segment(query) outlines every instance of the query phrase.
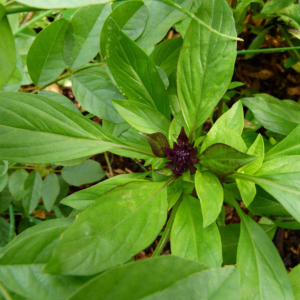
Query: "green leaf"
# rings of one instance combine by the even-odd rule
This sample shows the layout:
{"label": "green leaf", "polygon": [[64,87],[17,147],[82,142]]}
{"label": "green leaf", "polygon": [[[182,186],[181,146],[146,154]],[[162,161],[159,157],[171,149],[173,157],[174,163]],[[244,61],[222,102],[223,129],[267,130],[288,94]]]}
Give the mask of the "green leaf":
{"label": "green leaf", "polygon": [[6,211],[11,203],[14,199],[11,195],[9,190],[7,185],[2,192],[0,194],[0,212],[2,212]]}
{"label": "green leaf", "polygon": [[[171,112],[174,117],[179,113],[181,113],[182,115],[181,109],[178,98],[177,91],[177,80],[176,71],[174,71],[170,76],[168,79],[169,79],[169,85],[167,90],[169,98],[171,108]],[[188,131],[187,129],[186,132]]]}
{"label": "green leaf", "polygon": [[[239,275],[237,270],[232,267],[207,270],[205,266],[196,262],[177,257],[167,255],[151,259],[148,259],[124,265],[101,274],[90,281],[73,295],[69,300],[78,300],[86,297],[91,300],[118,299],[130,300],[147,299],[156,299],[160,300],[167,299],[177,300],[182,299],[187,299],[187,294],[190,299],[226,299],[239,300],[239,288],[236,284],[239,280]],[[138,278],[143,278],[142,282]]]}
{"label": "green leaf", "polygon": [[297,28],[300,28],[300,6],[297,4],[293,4],[277,12],[277,15],[280,16],[279,20],[285,21],[286,25]]}
{"label": "green leaf", "polygon": [[6,174],[8,170],[8,161],[4,160],[3,160],[1,161],[0,162],[0,176]]}
{"label": "green leaf", "polygon": [[[81,114],[80,110],[77,108],[71,100],[64,96],[55,92],[42,90],[39,94],[58,103],[67,108],[77,113],[77,114]],[[73,93],[74,91],[74,87],[72,87],[73,89]]]}
{"label": "green leaf", "polygon": [[[177,9],[167,4],[157,1],[146,0],[145,5],[147,6],[149,15],[147,21],[146,26],[140,38],[136,42],[142,49],[146,49],[160,42],[166,35],[172,26],[186,16],[183,13]],[[187,9],[191,7],[193,1],[189,0],[175,0],[174,2],[179,4]]]}
{"label": "green leaf", "polygon": [[300,265],[299,265],[295,267],[294,267],[289,274],[289,277],[292,287],[295,299],[295,300],[299,300],[300,298],[300,288],[299,284],[300,274]]}
{"label": "green leaf", "polygon": [[106,70],[104,66],[100,66],[91,68],[75,73],[73,77],[72,84],[73,90],[77,100],[80,104],[84,108],[91,113],[107,121],[115,123],[120,123],[124,122],[123,118],[119,115],[110,100],[113,98],[122,99],[126,98],[122,95],[109,77]]}
{"label": "green leaf", "polygon": [[30,173],[26,179],[24,183],[24,193],[22,199],[23,204],[25,211],[29,214],[31,214],[37,206],[42,195],[42,179],[40,175],[37,171],[33,171],[35,172]]}
{"label": "green leaf", "polygon": [[209,226],[203,226],[204,216],[202,216],[201,207],[203,212],[202,202],[200,209],[200,204],[198,200],[193,197],[185,195],[180,205],[176,214],[171,233],[171,251],[173,255],[197,261],[201,263],[205,264],[211,268],[220,267],[222,263],[221,239],[216,224],[214,223]]}
{"label": "green leaf", "polygon": [[10,224],[7,221],[7,220],[1,217],[0,218],[0,247],[3,247],[7,245],[9,241],[10,228]]}
{"label": "green leaf", "polygon": [[183,126],[187,136],[189,135],[189,131],[188,130],[181,111],[173,119],[169,128],[169,135],[168,135],[170,143],[177,142],[177,139],[182,128]]}
{"label": "green leaf", "polygon": [[109,18],[112,18],[120,28],[130,39],[135,40],[141,35],[145,28],[146,22],[148,16],[148,12],[147,8],[142,1],[136,1],[130,0],[132,1],[126,1],[120,4],[114,9],[106,20],[103,26],[100,39],[101,54],[105,57],[106,55],[107,26],[108,24]]}
{"label": "green leaf", "polygon": [[[67,160],[76,159],[92,155],[109,150],[120,155],[128,156],[132,155],[137,158],[153,156],[149,145],[139,145],[138,149],[134,143],[121,141],[103,130],[99,125],[89,120],[85,117],[73,112],[57,103],[42,96],[23,93],[10,93],[2,92],[0,96],[0,157],[24,163],[54,163]],[[9,139],[4,136],[10,135]]]}
{"label": "green leaf", "polygon": [[65,232],[52,257],[44,270],[49,273],[60,274],[87,275],[94,274],[127,261],[134,255],[150,245],[157,236],[165,223],[167,215],[167,190],[165,187],[165,182],[160,183],[144,182],[146,183],[134,182],[115,188],[101,197],[90,207],[83,212],[77,215],[76,220],[70,228]]}
{"label": "green leaf", "polygon": [[292,155],[300,155],[300,125],[298,125],[287,137],[277,144],[266,154],[265,161],[267,161],[275,158],[287,156]]}
{"label": "green leaf", "polygon": [[[202,125],[209,116],[228,88],[233,72],[234,64],[236,57],[236,42],[218,36],[196,22],[192,21],[186,33],[178,64],[178,78],[177,80],[179,100],[181,105],[183,114],[189,129],[192,132]],[[196,15],[201,20],[218,31],[231,36],[236,36],[234,20],[232,16],[232,12],[226,1],[220,0],[203,0]]]}
{"label": "green leaf", "polygon": [[177,37],[179,38],[174,38],[166,40],[156,46],[154,50],[151,54],[150,56],[154,63],[162,69],[166,74],[169,77],[175,70],[177,66],[178,59],[181,48],[182,48],[183,40],[181,37]]}
{"label": "green leaf", "polygon": [[0,279],[4,286],[16,293],[26,298],[41,300],[62,300],[67,298],[76,290],[90,278],[53,276],[43,273],[42,270],[46,263],[52,255],[53,251],[56,246],[61,234],[69,227],[74,219],[59,219],[43,222],[38,225],[28,229],[18,236],[1,251],[0,268]]}
{"label": "green leaf", "polygon": [[242,132],[244,127],[244,123],[243,110],[242,104],[239,100],[232,108],[225,113],[218,119],[209,132],[203,143],[201,150],[203,152],[207,148],[212,145],[216,143],[223,143],[238,149],[243,152],[246,148],[240,136]]}
{"label": "green leaf", "polygon": [[238,169],[247,164],[257,159],[257,157],[243,153],[227,145],[218,143],[209,147],[201,154],[200,159],[200,163],[211,170],[213,172],[217,174],[222,176],[232,174]]}
{"label": "green leaf", "polygon": [[167,136],[170,124],[170,121],[162,114],[157,110],[152,108],[145,104],[136,101],[128,100],[120,100],[112,99],[111,101],[118,112],[129,124],[139,131],[151,134],[159,132]]}
{"label": "green leaf", "polygon": [[224,193],[223,195],[223,188],[219,180],[213,172],[207,171],[201,172],[197,169],[195,177],[195,186],[198,197],[200,199],[203,218],[203,227],[205,228],[214,222],[215,222],[219,215],[223,204]]}
{"label": "green leaf", "polygon": [[239,214],[241,218],[241,230],[237,256],[237,267],[240,271],[241,277],[241,291],[244,299],[293,299],[293,296],[291,287],[286,270],[277,250],[272,242],[267,235],[259,225],[239,209]]}
{"label": "green leaf", "polygon": [[113,20],[110,18],[108,22],[107,33],[107,39],[106,43],[107,49],[107,64],[111,73],[119,87],[121,92],[125,94],[127,98],[147,105],[152,108],[157,110],[170,120],[170,107],[167,93],[161,78],[154,63],[152,61],[143,50],[138,47],[130,38],[126,36]]}
{"label": "green leaf", "polygon": [[300,230],[300,223],[295,220],[295,219],[276,199],[264,190],[259,186],[257,186],[257,193],[254,199],[248,207],[249,211],[256,215],[265,217],[269,219],[273,222],[280,227],[289,229]]}
{"label": "green leaf", "polygon": [[28,53],[27,58],[27,63],[29,74],[35,85],[39,86],[44,85],[50,82],[59,76],[65,68],[65,65],[63,55],[63,46],[65,33],[70,22],[64,19],[59,19],[48,26],[38,34],[31,46]]}
{"label": "green leaf", "polygon": [[297,127],[300,123],[300,112],[290,109],[282,102],[276,99],[271,99],[263,95],[251,98],[244,98],[240,101],[251,110],[258,122],[262,124],[265,128],[271,131],[285,135],[287,135]]}
{"label": "green leaf", "polygon": [[[264,144],[263,139],[261,135],[258,135],[257,139],[255,141],[252,146],[251,146],[247,152],[247,154],[251,155],[255,155],[258,156],[258,159],[244,166],[238,170],[238,172],[252,175],[253,174],[261,167],[264,159]],[[236,181],[242,197],[243,201],[247,207],[248,207],[253,200],[255,196],[256,192],[255,183],[239,180],[237,179]]]}
{"label": "green leaf", "polygon": [[93,186],[83,190],[77,192],[70,195],[66,198],[61,201],[61,204],[67,205],[74,208],[74,209],[83,210],[90,206],[92,204],[100,197],[111,190],[119,186],[121,186],[134,181],[142,181],[147,174],[137,174],[137,173],[133,175],[135,175],[128,178],[124,178],[124,175],[119,175],[108,179]]}
{"label": "green leaf", "polygon": [[280,10],[286,7],[287,7],[295,2],[294,0],[284,0],[286,1],[278,0],[273,0],[266,3],[266,4],[263,8],[261,12],[261,13],[266,14],[271,14],[276,13]]}
{"label": "green leaf", "polygon": [[13,73],[16,65],[17,60],[15,44],[13,35],[8,21],[5,15],[5,9],[1,3],[0,5],[0,28],[1,32],[0,47],[0,87],[2,87],[9,79]]}
{"label": "green leaf", "polygon": [[66,31],[63,48],[63,55],[66,63],[70,69],[75,69],[80,67],[87,63],[96,56],[100,49],[99,38],[104,21],[111,12],[111,3],[106,5],[97,5],[81,7],[75,13],[72,18]]}
{"label": "green leaf", "polygon": [[170,148],[170,146],[167,139],[162,133],[158,132],[159,133],[149,134],[142,134],[142,136],[144,136],[146,138],[150,145],[153,153],[156,157],[162,157],[160,158],[167,157],[165,147]]}
{"label": "green leaf", "polygon": [[102,120],[102,128],[106,131],[113,135],[113,136],[118,137],[125,131],[129,129],[131,126],[127,122],[119,123],[118,124],[109,122],[104,120]]}
{"label": "green leaf", "polygon": [[1,193],[6,186],[8,182],[8,174],[3,174],[5,175],[1,175],[0,178],[0,191]]}
{"label": "green leaf", "polygon": [[89,160],[77,165],[68,167],[64,167],[61,174],[64,180],[71,185],[79,186],[85,184],[92,183],[100,180],[105,176],[105,172],[102,168],[100,163],[93,160]]}
{"label": "green leaf", "polygon": [[[258,33],[257,37],[253,39],[253,40],[248,48],[248,50],[259,49],[263,43],[265,39],[266,35],[268,32],[270,28],[268,28],[264,30],[259,34]],[[251,58],[254,54],[246,54],[245,57],[245,59],[247,59]]]}
{"label": "green leaf", "polygon": [[232,82],[231,82],[228,88],[228,90],[234,89],[245,85],[243,82],[234,81]]}
{"label": "green leaf", "polygon": [[58,178],[56,174],[52,173],[51,173],[44,179],[42,187],[42,194],[43,202],[47,211],[50,212],[52,209],[52,207],[54,204],[58,195],[59,195],[60,189]]}
{"label": "green leaf", "polygon": [[84,3],[80,0],[71,0],[73,1],[65,0],[45,0],[41,2],[40,0],[20,0],[19,3],[29,6],[34,7],[45,9],[62,8],[60,9],[69,8],[76,8],[81,6],[85,6],[97,4],[101,4],[111,2],[111,0],[86,0]]}

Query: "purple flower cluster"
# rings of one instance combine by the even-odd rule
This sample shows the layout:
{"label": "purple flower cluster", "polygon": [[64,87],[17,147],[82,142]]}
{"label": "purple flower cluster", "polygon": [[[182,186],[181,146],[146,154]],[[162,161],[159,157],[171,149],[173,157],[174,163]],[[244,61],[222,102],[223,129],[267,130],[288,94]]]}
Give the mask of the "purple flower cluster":
{"label": "purple flower cluster", "polygon": [[173,142],[173,149],[171,148],[165,147],[166,152],[168,159],[172,161],[170,163],[169,161],[165,167],[171,169],[174,175],[180,175],[189,169],[192,175],[197,169],[193,166],[199,162],[198,156],[198,151],[196,147],[194,147],[194,142],[189,144],[188,138],[183,127],[182,128],[177,140],[177,143]]}

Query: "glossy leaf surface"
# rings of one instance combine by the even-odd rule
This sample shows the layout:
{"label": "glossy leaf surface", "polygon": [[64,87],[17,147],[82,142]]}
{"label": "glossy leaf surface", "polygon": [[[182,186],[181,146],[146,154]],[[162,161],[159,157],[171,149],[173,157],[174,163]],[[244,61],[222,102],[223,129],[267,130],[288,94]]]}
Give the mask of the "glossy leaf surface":
{"label": "glossy leaf surface", "polygon": [[199,201],[193,197],[185,195],[176,214],[171,233],[171,253],[174,255],[193,260],[205,264],[211,268],[220,267],[222,263],[222,255],[221,240],[219,232],[215,223],[205,227],[204,229],[203,222],[203,218]]}
{"label": "glossy leaf surface", "polygon": [[69,23],[66,19],[59,19],[48,26],[38,34],[30,48],[27,58],[27,64],[29,73],[31,78],[35,85],[39,86],[44,85],[50,82],[59,76],[65,68],[63,53],[63,45],[65,33],[68,27]]}
{"label": "glossy leaf surface", "polygon": [[[177,78],[179,100],[181,105],[184,118],[188,126],[189,130],[195,130],[204,123],[226,91],[231,79],[233,72],[234,63],[236,56],[236,44],[234,41],[217,36],[193,20],[186,33],[178,64],[178,80]],[[196,14],[197,17],[210,26],[227,35],[236,36],[235,25],[231,10],[226,1],[220,0],[203,0]]]}
{"label": "glossy leaf surface", "polygon": [[148,246],[156,237],[165,223],[167,215],[167,190],[164,186],[165,182],[159,183],[136,183],[132,182],[124,186],[118,187],[107,193],[101,197],[91,206],[77,216],[76,220],[73,224],[64,234],[53,256],[48,263],[44,272],[58,274],[89,275],[94,274],[127,261],[134,255]]}
{"label": "glossy leaf surface", "polygon": [[221,175],[226,175],[234,173],[234,171],[247,164],[257,159],[257,157],[246,154],[239,151],[227,145],[223,144],[214,144],[206,149],[200,156],[200,163],[215,173]]}
{"label": "glossy leaf surface", "polygon": [[126,36],[113,20],[110,18],[108,22],[108,28],[106,45],[107,49],[107,64],[112,75],[119,87],[121,92],[125,94],[128,99],[139,102],[159,111],[161,113],[169,120],[170,118],[170,109],[168,97],[165,87],[155,65],[145,52],[136,45],[130,38]]}
{"label": "glossy leaf surface", "polygon": [[224,194],[223,193],[223,188],[219,180],[213,172],[207,171],[201,172],[197,169],[195,177],[195,186],[198,197],[200,199],[203,218],[203,227],[205,228],[214,222],[220,214],[223,203]]}

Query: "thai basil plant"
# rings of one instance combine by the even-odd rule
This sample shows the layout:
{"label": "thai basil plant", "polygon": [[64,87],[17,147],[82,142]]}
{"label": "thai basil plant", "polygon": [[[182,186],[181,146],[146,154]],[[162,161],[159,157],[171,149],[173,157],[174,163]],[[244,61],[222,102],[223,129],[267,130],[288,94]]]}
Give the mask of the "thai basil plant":
{"label": "thai basil plant", "polygon": [[[238,100],[229,110],[225,103],[225,93],[237,85],[231,82],[237,52],[236,29],[232,11],[226,0],[202,1],[129,1],[105,4],[101,1],[89,1],[84,4],[99,4],[77,8],[82,2],[22,0],[20,3],[39,9],[69,9],[57,14],[54,21],[37,35],[19,66],[12,70],[11,75],[18,71],[24,75],[24,67],[28,69],[30,79],[38,87],[31,93],[17,92],[22,82],[16,83],[8,73],[1,73],[3,90],[0,94],[0,156],[5,164],[32,164],[75,165],[96,154],[108,151],[118,155],[145,160],[145,166],[151,166],[151,171],[116,176],[64,198],[60,203],[73,209],[68,217],[59,217],[42,222],[22,232],[0,250],[0,291],[3,299],[256,299],[299,299],[299,266],[293,269],[289,276],[272,240],[277,228],[300,229],[300,107],[296,102],[282,101],[264,94]],[[72,110],[66,98],[42,91],[47,85],[71,77],[73,91],[77,100],[87,112],[102,119],[101,125]],[[281,136],[276,144],[250,129],[245,130],[244,110],[249,108],[247,123],[253,122]],[[6,15],[20,7],[13,5],[0,6],[2,31],[9,42],[12,34]],[[186,28],[183,36],[164,41],[154,47],[175,23]],[[240,224],[225,225],[225,204],[235,208],[241,220]],[[152,244],[159,235],[160,239],[150,259],[135,261],[135,255]],[[207,121],[212,120],[216,107],[220,116],[207,133]],[[14,43],[5,43],[6,55],[14,55]],[[160,255],[169,239],[171,255]],[[260,216],[258,224],[252,219],[253,215]]]}

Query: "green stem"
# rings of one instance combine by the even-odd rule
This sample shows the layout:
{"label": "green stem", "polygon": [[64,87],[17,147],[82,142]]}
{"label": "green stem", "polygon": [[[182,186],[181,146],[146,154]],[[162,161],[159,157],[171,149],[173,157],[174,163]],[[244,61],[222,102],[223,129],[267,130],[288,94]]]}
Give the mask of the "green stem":
{"label": "green stem", "polygon": [[15,37],[18,33],[19,33],[33,24],[38,21],[51,14],[56,11],[58,10],[48,10],[37,16],[31,20],[27,22],[27,23],[20,27],[13,33]]}
{"label": "green stem", "polygon": [[3,296],[5,300],[13,300],[13,299],[12,297],[0,281],[0,291]]}
{"label": "green stem", "polygon": [[[5,9],[7,15],[9,14],[13,14],[25,12],[36,11],[42,11],[45,9],[31,7],[27,6],[19,5],[21,6],[11,6],[13,7],[6,6]],[[10,3],[12,3],[11,1]]]}
{"label": "green stem", "polygon": [[169,219],[165,229],[159,242],[152,256],[153,257],[158,256],[160,255],[168,240],[171,232],[172,226],[174,222],[175,216],[176,214],[183,197],[183,193],[182,193],[173,208]]}
{"label": "green stem", "polygon": [[298,46],[296,47],[288,47],[276,48],[260,49],[254,50],[256,49],[250,50],[243,50],[237,51],[238,56],[239,55],[250,54],[263,53],[267,53],[282,52],[292,50],[300,50],[300,47]]}
{"label": "green stem", "polygon": [[143,166],[139,161],[138,163],[137,159],[133,159],[135,163],[141,167],[145,172],[149,172],[148,171],[145,166]]}
{"label": "green stem", "polygon": [[12,204],[10,204],[9,207],[10,223],[9,240],[10,243],[14,238],[15,236],[15,230],[14,232],[15,226],[15,222],[14,209]]}
{"label": "green stem", "polygon": [[109,170],[110,176],[113,177],[114,176],[113,172],[109,159],[107,152],[104,152],[104,156]]}
{"label": "green stem", "polygon": [[242,41],[244,41],[243,40],[239,38],[226,35],[219,32],[208,25],[198,18],[192,13],[179,4],[174,2],[170,0],[156,0],[167,4],[181,11],[204,27],[211,31],[213,33],[217,35],[231,40]]}
{"label": "green stem", "polygon": [[[294,46],[287,33],[285,29],[279,24],[278,25],[278,26],[280,29],[283,35],[287,42],[290,46],[292,48],[294,48]],[[300,59],[300,55],[298,51],[294,49],[293,50],[294,55],[298,58],[299,61]]]}

